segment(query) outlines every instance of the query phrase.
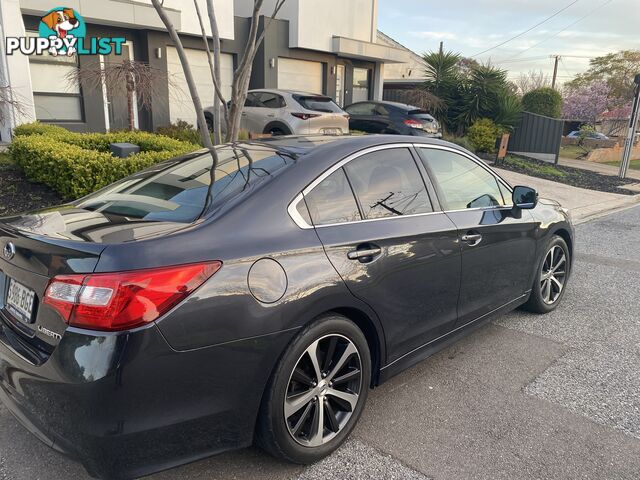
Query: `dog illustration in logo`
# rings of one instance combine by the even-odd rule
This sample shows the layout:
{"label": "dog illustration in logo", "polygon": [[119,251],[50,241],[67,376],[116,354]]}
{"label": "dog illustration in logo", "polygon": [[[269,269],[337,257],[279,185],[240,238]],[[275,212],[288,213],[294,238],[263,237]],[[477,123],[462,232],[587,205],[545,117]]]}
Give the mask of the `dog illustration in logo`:
{"label": "dog illustration in logo", "polygon": [[[51,12],[40,20],[52,30],[56,32],[56,36],[48,37],[52,40],[58,38],[62,39],[73,38],[73,35],[68,34],[70,31],[79,27],[81,22],[76,17],[73,9],[64,9]],[[59,53],[59,49],[55,47],[51,47],[49,51],[53,56],[57,56]],[[73,47],[68,47],[66,54],[71,57],[77,50]]]}

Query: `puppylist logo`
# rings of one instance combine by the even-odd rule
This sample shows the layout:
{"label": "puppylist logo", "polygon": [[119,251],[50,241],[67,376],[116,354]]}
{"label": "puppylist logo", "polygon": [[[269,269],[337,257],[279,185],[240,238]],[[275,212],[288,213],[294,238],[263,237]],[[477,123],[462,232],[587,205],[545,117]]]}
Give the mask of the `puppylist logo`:
{"label": "puppylist logo", "polygon": [[27,55],[43,55],[46,51],[53,56],[63,55],[72,56],[76,54],[83,55],[109,55],[113,53],[117,55],[122,55],[122,46],[126,43],[126,39],[122,37],[87,37],[87,31],[85,22],[81,15],[72,8],[60,7],[51,10],[42,17],[39,26],[39,37],[6,37],[6,51],[8,56],[18,52]]}

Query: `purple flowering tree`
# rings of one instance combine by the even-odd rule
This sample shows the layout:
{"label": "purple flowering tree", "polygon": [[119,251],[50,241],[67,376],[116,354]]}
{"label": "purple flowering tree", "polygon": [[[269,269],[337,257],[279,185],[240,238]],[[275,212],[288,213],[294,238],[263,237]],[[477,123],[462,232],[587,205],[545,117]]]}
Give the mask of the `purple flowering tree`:
{"label": "purple flowering tree", "polygon": [[608,108],[610,100],[611,89],[605,81],[595,81],[587,85],[576,87],[567,87],[563,93],[564,100],[562,115],[564,119],[581,120],[595,127],[597,120]]}

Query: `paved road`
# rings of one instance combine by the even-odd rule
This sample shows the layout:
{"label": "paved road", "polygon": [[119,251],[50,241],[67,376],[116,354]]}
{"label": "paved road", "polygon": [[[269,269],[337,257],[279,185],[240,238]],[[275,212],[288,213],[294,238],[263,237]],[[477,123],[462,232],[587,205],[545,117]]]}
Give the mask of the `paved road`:
{"label": "paved road", "polygon": [[[286,479],[295,480],[426,479],[640,479],[640,287],[640,245],[636,237],[640,229],[640,207],[579,226],[577,262],[569,291],[561,308],[545,318],[515,311],[480,329],[461,342],[395,378],[370,394],[368,407],[351,441],[332,457],[308,469],[282,464],[253,449],[227,454],[155,476],[153,480],[198,479]],[[0,406],[0,479],[23,480],[86,479],[83,469],[37,443]]]}

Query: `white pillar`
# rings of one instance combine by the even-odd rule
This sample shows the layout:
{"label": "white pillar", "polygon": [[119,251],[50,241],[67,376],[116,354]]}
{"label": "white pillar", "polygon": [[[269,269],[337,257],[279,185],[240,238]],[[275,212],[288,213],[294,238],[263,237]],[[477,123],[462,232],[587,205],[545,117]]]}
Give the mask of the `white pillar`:
{"label": "white pillar", "polygon": [[35,121],[36,117],[29,63],[29,57],[17,52],[7,56],[5,51],[6,37],[22,37],[26,36],[19,0],[1,0],[0,5],[0,85],[11,87],[16,100],[22,104],[22,113],[10,108],[5,112],[5,122],[0,127],[3,141],[9,140],[11,132],[15,126]]}

